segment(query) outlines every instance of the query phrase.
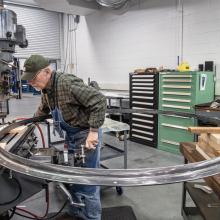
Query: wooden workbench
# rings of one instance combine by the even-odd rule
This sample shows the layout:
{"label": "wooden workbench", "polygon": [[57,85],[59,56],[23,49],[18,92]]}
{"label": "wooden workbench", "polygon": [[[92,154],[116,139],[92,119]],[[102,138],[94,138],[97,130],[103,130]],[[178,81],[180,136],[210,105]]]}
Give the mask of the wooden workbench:
{"label": "wooden workbench", "polygon": [[[196,143],[190,142],[184,142],[180,144],[180,150],[184,157],[188,162],[197,162],[205,160],[205,159],[196,149]],[[220,174],[211,177],[205,178],[204,179],[208,186],[210,186],[216,194],[220,197]]]}
{"label": "wooden workbench", "polygon": [[[204,193],[204,192],[199,189],[195,189],[194,187],[194,183],[190,182],[184,182],[183,186],[182,203],[182,214],[184,219],[187,220],[189,219],[189,215],[198,215],[198,214],[202,216],[204,220],[219,220],[220,218],[220,174],[210,177],[208,177],[204,179],[207,185],[212,188],[215,193],[209,194]],[[196,143],[190,142],[185,142],[180,144],[180,150],[183,155],[185,159],[185,163],[192,162],[197,162],[205,160],[205,159],[196,149]],[[196,206],[197,207],[186,207],[186,193],[187,191],[194,202]],[[203,183],[198,183],[201,184]]]}

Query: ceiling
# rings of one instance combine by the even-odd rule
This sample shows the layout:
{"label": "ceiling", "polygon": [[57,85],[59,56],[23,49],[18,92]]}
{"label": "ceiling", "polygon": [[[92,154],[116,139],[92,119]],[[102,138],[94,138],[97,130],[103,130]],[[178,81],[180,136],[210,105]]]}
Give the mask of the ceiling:
{"label": "ceiling", "polygon": [[[103,8],[105,8],[105,6],[109,6],[108,4],[118,5],[118,2],[122,2],[122,5],[124,5],[123,2],[128,2],[132,4],[138,3],[136,2],[141,0],[5,0],[5,3],[21,4],[38,7],[43,8],[46,10],[53,11],[61,12],[71,14],[80,15],[84,15],[84,16],[95,12],[102,9]],[[113,7],[109,7],[111,11]],[[118,10],[122,8],[118,7],[117,10]]]}

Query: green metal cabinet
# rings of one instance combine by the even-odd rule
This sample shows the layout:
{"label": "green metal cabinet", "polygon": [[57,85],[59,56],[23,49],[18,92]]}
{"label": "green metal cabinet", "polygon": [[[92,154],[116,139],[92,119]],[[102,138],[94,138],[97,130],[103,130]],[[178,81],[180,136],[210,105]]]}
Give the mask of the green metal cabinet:
{"label": "green metal cabinet", "polygon": [[158,129],[158,149],[159,149],[167,151],[174,153],[179,153],[179,143],[182,142],[194,141],[194,135],[188,132],[187,129],[189,126],[193,126],[196,124],[196,120],[193,118],[178,116],[172,115],[160,114],[158,120],[159,124]]}
{"label": "green metal cabinet", "polygon": [[194,112],[194,106],[199,104],[212,101],[214,98],[214,72],[174,72],[172,73],[160,73],[159,80],[160,89],[159,90],[159,109],[162,110],[178,111],[183,112]]}
{"label": "green metal cabinet", "polygon": [[[159,110],[179,112],[185,112],[194,113],[195,111],[194,106],[198,104],[214,101],[214,72],[173,72],[171,73],[160,73],[159,80]],[[182,142],[194,141],[194,135],[188,132],[187,128],[191,126],[196,126],[197,122],[194,118],[176,116],[174,115],[160,114],[158,118],[158,147],[159,149],[175,153],[179,153],[179,143]]]}

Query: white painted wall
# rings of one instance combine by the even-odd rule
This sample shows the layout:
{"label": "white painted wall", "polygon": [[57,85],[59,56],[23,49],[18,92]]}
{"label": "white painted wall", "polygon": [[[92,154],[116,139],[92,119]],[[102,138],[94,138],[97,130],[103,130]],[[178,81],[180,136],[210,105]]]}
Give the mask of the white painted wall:
{"label": "white painted wall", "polygon": [[[220,59],[220,0],[184,0],[184,40],[183,44],[184,54],[185,59],[188,59],[193,67],[197,66],[198,63],[202,63],[206,60],[212,60],[216,61],[217,65],[219,65]],[[220,78],[220,72],[219,74]]]}
{"label": "white painted wall", "polygon": [[122,89],[128,89],[128,73],[138,68],[144,68],[152,66],[158,67],[162,65],[167,68],[172,68],[176,66],[177,62],[179,35],[178,28],[180,20],[176,4],[176,0],[168,0],[164,1],[158,0],[145,1],[140,6],[136,6],[126,13],[122,15],[117,15],[103,11],[87,16],[83,19],[79,25],[77,37],[78,71],[78,75],[86,80],[89,77],[108,87]]}
{"label": "white painted wall", "polygon": [[217,77],[216,86],[216,95],[220,96],[220,0],[184,0],[184,40],[183,45],[184,56],[190,63],[194,69],[199,63],[204,63],[205,59],[207,61],[212,60],[216,63],[216,79]]}
{"label": "white painted wall", "polygon": [[[158,67],[162,65],[166,68],[176,68],[177,64],[177,56],[181,55],[182,13],[180,5],[181,0],[142,0],[141,4],[131,9],[126,13],[122,15],[117,15],[103,11],[82,18],[77,31],[78,75],[86,80],[89,76],[107,87],[118,88],[128,88],[128,73],[137,68],[141,68],[153,66]],[[204,63],[205,60],[215,60],[217,67],[217,78],[220,78],[220,0],[183,0],[184,4],[183,29],[183,60],[188,61],[194,70],[200,63]]]}

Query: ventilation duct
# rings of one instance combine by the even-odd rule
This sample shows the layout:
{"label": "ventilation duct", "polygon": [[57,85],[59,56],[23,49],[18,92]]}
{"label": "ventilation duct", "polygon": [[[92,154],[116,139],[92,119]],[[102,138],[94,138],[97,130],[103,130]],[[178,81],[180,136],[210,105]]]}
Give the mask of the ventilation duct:
{"label": "ventilation duct", "polygon": [[98,4],[99,4],[104,7],[106,7],[112,9],[119,9],[125,6],[130,0],[96,0]]}

